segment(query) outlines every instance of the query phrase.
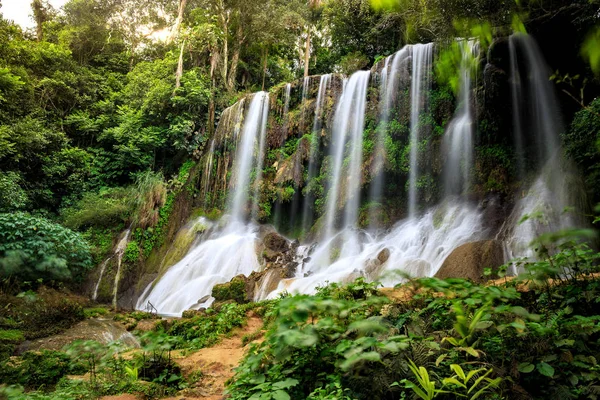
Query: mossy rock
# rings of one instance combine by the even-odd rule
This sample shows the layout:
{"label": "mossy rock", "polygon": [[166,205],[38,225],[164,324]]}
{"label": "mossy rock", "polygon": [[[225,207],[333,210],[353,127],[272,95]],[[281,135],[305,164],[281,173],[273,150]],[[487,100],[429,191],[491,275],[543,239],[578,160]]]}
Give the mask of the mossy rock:
{"label": "mossy rock", "polygon": [[243,276],[239,276],[234,278],[228,283],[219,284],[215,285],[212,291],[212,295],[218,303],[219,302],[230,300],[233,300],[238,303],[244,303],[248,302],[247,295],[246,284],[246,280]]}

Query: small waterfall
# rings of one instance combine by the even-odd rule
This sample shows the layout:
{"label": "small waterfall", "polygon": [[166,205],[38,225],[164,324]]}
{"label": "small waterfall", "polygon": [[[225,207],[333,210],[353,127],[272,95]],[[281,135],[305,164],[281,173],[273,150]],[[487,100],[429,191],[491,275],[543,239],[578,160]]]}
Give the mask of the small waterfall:
{"label": "small waterfall", "polygon": [[117,310],[117,304],[118,288],[119,282],[121,278],[121,269],[122,259],[129,241],[129,237],[131,232],[131,227],[125,231],[115,250],[114,255],[117,261],[117,271],[115,277],[113,289],[113,307]]}
{"label": "small waterfall", "polygon": [[262,115],[259,123],[258,124],[258,133],[259,137],[258,142],[258,152],[256,164],[256,176],[254,184],[254,198],[252,208],[252,215],[255,220],[258,219],[258,214],[260,202],[260,185],[262,181],[262,175],[265,157],[266,143],[266,136],[269,107],[269,95],[265,94],[262,100]]}
{"label": "small waterfall", "polygon": [[113,257],[113,255],[109,257],[102,263],[98,280],[95,286],[92,298],[93,301],[96,301],[100,284],[104,275],[106,268],[108,264]]}
{"label": "small waterfall", "polygon": [[[328,74],[321,76],[315,108],[315,113],[311,138],[309,159],[307,183],[309,190],[314,178],[316,177],[318,162],[318,156],[320,144],[321,132],[323,124],[322,120],[327,90],[332,76]],[[313,211],[312,206],[314,202],[314,197],[310,193],[305,197],[302,215],[303,215],[303,221],[302,225],[304,234],[306,233],[310,227],[313,217]]]}
{"label": "small waterfall", "polygon": [[[325,239],[331,239],[335,229],[335,221],[338,208],[341,189],[346,189],[346,211],[344,221],[345,226],[354,226],[357,218],[359,194],[361,179],[360,167],[362,162],[362,137],[364,125],[367,89],[370,76],[370,71],[358,71],[344,82],[344,88],[335,113],[332,136],[331,153],[333,160],[333,168],[327,200]],[[344,152],[348,138],[350,140],[349,165],[343,176]],[[344,186],[340,187],[343,182]]]}
{"label": "small waterfall", "polygon": [[[560,148],[560,142],[559,135],[562,130],[563,125],[553,85],[550,79],[551,73],[537,44],[531,36],[519,33],[511,36],[509,42],[511,61],[511,71],[514,125],[515,137],[520,165],[524,165],[524,133],[528,131],[534,134],[529,136],[534,139],[534,145],[537,151],[538,168],[554,157]],[[526,80],[521,79],[522,72],[527,76]]]}
{"label": "small waterfall", "polygon": [[[549,78],[551,73],[534,39],[526,34],[514,34],[509,39],[512,89],[514,130],[519,169],[522,168],[521,179],[525,179],[525,168],[533,167],[539,174],[535,179],[523,198],[518,201],[509,220],[508,232],[504,232],[506,239],[506,252],[509,259],[520,257],[530,258],[536,256],[529,244],[541,234],[578,226],[582,226],[582,222],[569,213],[565,213],[564,209],[584,210],[583,200],[585,196],[581,189],[582,185],[563,156],[560,146],[560,133],[563,126],[553,85]],[[525,166],[526,138],[530,141],[526,148],[537,149],[537,159],[530,165]],[[531,132],[528,138],[524,137],[525,132]]]}
{"label": "small waterfall", "polygon": [[478,57],[478,47],[474,41],[463,41],[459,42],[462,55],[462,60],[460,68],[460,80],[459,103],[456,115],[450,123],[444,138],[444,145],[447,156],[447,160],[444,180],[446,195],[461,195],[469,189],[471,172],[473,163],[473,153],[474,149],[473,136],[473,114],[471,102],[471,90],[473,59]]}
{"label": "small waterfall", "polygon": [[[377,139],[375,152],[375,156],[372,169],[373,179],[371,186],[370,198],[372,202],[380,202],[383,191],[383,185],[385,177],[384,167],[385,155],[385,139],[393,103],[398,94],[397,89],[397,82],[400,74],[407,73],[407,69],[401,67],[409,57],[410,53],[410,46],[406,46],[395,54],[386,58],[383,69],[381,73],[380,90],[380,105],[379,116],[380,120],[377,132]],[[375,229],[377,224],[377,210],[372,206],[370,218],[370,228]]]}
{"label": "small waterfall", "polygon": [[[121,234],[121,238],[118,243],[112,254],[101,264],[99,277],[94,288],[94,291],[92,295],[92,300],[96,301],[98,294],[99,288],[105,273],[106,269],[110,262],[113,258],[117,257],[117,263],[119,270],[120,268],[121,259],[125,250],[129,240],[128,241],[131,231],[130,227]],[[116,296],[119,277],[120,271],[118,270],[115,279],[113,287],[113,297]]]}
{"label": "small waterfall", "polygon": [[151,302],[162,315],[180,315],[185,310],[207,307],[215,300],[211,297],[212,289],[216,284],[228,282],[234,277],[241,274],[248,276],[254,271],[260,268],[255,251],[255,243],[258,238],[257,228],[254,224],[245,225],[238,221],[232,220],[225,231],[213,234],[209,239],[195,247],[180,261],[169,269],[162,278],[152,284],[146,296],[139,297],[136,309],[143,309],[147,301]]}
{"label": "small waterfall", "polygon": [[291,83],[287,83],[285,87],[284,102],[283,116],[285,137],[287,137],[287,133],[289,124],[289,109],[291,94],[291,90],[292,86]]}
{"label": "small waterfall", "polygon": [[[249,190],[254,189],[253,211],[258,206],[257,183],[260,179],[258,171],[262,169],[265,152],[265,138],[269,101],[267,92],[259,92],[254,95],[248,108],[239,140],[235,162],[235,182],[231,194],[229,222],[219,231],[214,232],[203,242],[192,248],[183,259],[168,269],[166,273],[156,281],[151,283],[139,299],[136,308],[143,309],[147,301],[151,302],[162,315],[180,315],[184,310],[209,306],[215,300],[211,297],[212,289],[216,284],[228,282],[234,277],[241,274],[247,275],[260,268],[255,249],[255,243],[258,238],[258,227],[252,223],[245,223],[249,194]],[[253,186],[250,182],[253,168],[256,168],[257,176]],[[239,123],[234,130],[239,131]]]}
{"label": "small waterfall", "polygon": [[203,193],[203,203],[205,208],[209,206],[209,200],[208,196],[209,190],[209,186],[211,181],[213,166],[214,154],[215,146],[215,142],[214,138],[211,142],[205,166],[204,173],[202,177],[203,183],[202,187]]}
{"label": "small waterfall", "polygon": [[511,37],[509,40],[510,72],[512,109],[513,129],[513,134],[515,142],[515,147],[517,166],[517,170],[519,179],[523,179],[525,175],[525,170],[524,141],[522,127],[523,111],[521,106],[522,92],[522,83],[517,61],[517,53],[515,41]]}
{"label": "small waterfall", "polygon": [[344,227],[356,227],[358,219],[358,213],[360,202],[360,193],[362,182],[362,176],[361,169],[363,161],[363,138],[367,96],[367,92],[370,75],[370,71],[358,72],[354,113],[355,113],[350,132],[350,148],[349,157],[350,159],[346,179],[346,199],[344,223]]}
{"label": "small waterfall", "polygon": [[[231,198],[231,219],[237,221],[244,221],[246,214],[246,210],[249,196],[248,189],[251,177],[254,148],[256,140],[260,140],[266,127],[267,121],[265,117],[267,114],[269,95],[265,92],[259,92],[254,95],[250,104],[244,123],[241,139],[237,149],[235,175],[235,183],[233,192]],[[265,149],[260,149],[258,154],[262,154]]]}
{"label": "small waterfall", "polygon": [[422,114],[428,110],[428,102],[431,85],[431,72],[432,66],[433,44],[417,44],[412,47],[412,63],[411,108],[410,131],[410,154],[409,187],[409,204],[408,211],[409,217],[415,217],[417,206],[417,183],[419,176],[418,166],[419,164],[418,156],[420,135],[420,118]]}
{"label": "small waterfall", "polygon": [[301,104],[302,110],[300,130],[302,132],[304,132],[305,126],[305,117],[308,98],[308,93],[310,88],[312,76],[308,76],[304,77],[301,96]]}

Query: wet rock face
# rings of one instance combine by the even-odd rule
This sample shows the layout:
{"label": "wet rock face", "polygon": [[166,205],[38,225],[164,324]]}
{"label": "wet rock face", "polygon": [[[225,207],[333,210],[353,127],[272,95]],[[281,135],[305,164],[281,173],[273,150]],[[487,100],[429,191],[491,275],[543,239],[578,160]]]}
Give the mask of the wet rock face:
{"label": "wet rock face", "polygon": [[455,278],[464,278],[479,283],[484,281],[484,268],[490,268],[494,271],[504,263],[504,250],[501,242],[496,240],[484,240],[465,244],[457,248],[448,256],[435,276],[440,279]]}

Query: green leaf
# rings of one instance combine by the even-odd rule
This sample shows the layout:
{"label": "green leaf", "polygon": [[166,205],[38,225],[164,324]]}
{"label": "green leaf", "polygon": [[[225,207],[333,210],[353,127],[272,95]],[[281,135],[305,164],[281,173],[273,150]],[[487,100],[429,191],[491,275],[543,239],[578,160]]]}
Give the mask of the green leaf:
{"label": "green leaf", "polygon": [[554,368],[550,365],[545,362],[541,362],[536,365],[537,370],[543,375],[549,377],[553,377],[555,372]]}
{"label": "green leaf", "polygon": [[291,378],[287,378],[286,380],[277,382],[271,386],[275,389],[285,389],[298,385],[299,381],[295,379]]}
{"label": "green leaf", "polygon": [[291,398],[285,391],[281,390],[278,390],[272,393],[272,398],[275,400],[290,400]]}
{"label": "green leaf", "polygon": [[529,373],[533,371],[535,367],[532,363],[524,362],[525,363],[520,363],[518,366],[518,371],[522,373]]}

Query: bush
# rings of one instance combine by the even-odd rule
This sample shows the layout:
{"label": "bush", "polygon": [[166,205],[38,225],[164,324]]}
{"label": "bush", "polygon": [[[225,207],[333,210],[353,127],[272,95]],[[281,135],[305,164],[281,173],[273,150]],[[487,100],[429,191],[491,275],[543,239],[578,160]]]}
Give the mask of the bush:
{"label": "bush", "polygon": [[81,363],[73,363],[67,354],[57,351],[43,350],[39,352],[25,352],[22,357],[3,363],[0,369],[0,382],[8,384],[19,384],[31,389],[36,389],[56,384],[61,378],[68,374],[81,374],[86,372]]}
{"label": "bush", "polygon": [[0,276],[5,277],[13,276],[23,280],[35,280],[39,279],[61,281],[79,280],[92,266],[92,260],[89,246],[81,235],[43,218],[30,216],[24,213],[15,213],[13,214],[0,214]]}
{"label": "bush", "polygon": [[590,110],[584,109],[576,113],[573,121],[564,141],[567,155],[575,161],[584,172],[586,184],[589,192],[594,196],[594,200],[599,200],[596,188],[600,186],[600,152],[599,148],[600,130],[600,116],[596,113],[600,113],[600,97],[590,104]]}
{"label": "bush", "polygon": [[136,195],[133,201],[135,212],[133,219],[137,227],[146,228],[155,226],[159,221],[160,216],[159,211],[161,207],[165,205],[167,198],[167,187],[162,173],[156,173],[152,171],[146,171],[138,176],[136,182]]}
{"label": "bush", "polygon": [[127,221],[131,212],[130,197],[131,191],[123,188],[111,188],[95,193],[89,192],[84,194],[83,198],[72,207],[63,210],[61,214],[65,225],[72,229],[79,229],[85,227],[92,227],[109,228],[120,223]]}
{"label": "bush", "polygon": [[0,173],[0,212],[7,212],[22,209],[28,204],[29,200],[27,194],[20,185],[22,180],[19,174],[10,171],[5,173]]}

